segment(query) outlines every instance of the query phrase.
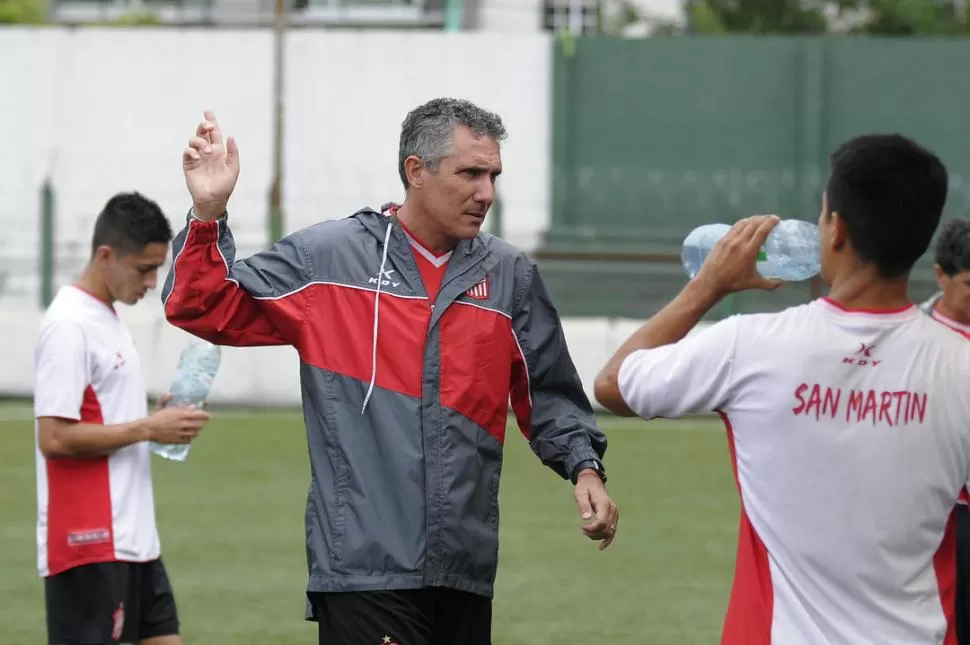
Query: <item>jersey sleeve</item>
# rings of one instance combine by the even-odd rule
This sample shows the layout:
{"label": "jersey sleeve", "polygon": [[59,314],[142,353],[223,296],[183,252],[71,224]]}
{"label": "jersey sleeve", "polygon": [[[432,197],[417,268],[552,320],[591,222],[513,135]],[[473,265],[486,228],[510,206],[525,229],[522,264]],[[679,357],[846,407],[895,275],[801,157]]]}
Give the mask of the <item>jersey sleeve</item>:
{"label": "jersey sleeve", "polygon": [[651,419],[660,417],[677,418],[688,414],[715,411],[728,405],[735,390],[734,366],[739,323],[739,316],[732,316],[670,345],[632,352],[623,362],[618,373],[619,391],[628,407],[642,418]]}
{"label": "jersey sleeve", "polygon": [[85,389],[90,381],[89,376],[85,336],[80,326],[74,323],[64,321],[46,325],[41,330],[35,351],[34,417],[57,417],[79,421]]}

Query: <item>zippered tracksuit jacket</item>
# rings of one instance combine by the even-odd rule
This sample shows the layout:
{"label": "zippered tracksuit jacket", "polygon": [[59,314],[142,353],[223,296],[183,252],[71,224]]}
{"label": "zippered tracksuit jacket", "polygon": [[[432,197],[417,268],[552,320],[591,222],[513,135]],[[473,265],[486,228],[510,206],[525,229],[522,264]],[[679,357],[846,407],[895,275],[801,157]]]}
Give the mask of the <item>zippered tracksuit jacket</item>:
{"label": "zippered tracksuit jacket", "polygon": [[498,559],[498,491],[509,405],[537,457],[565,479],[581,461],[602,457],[607,447],[568,351],[557,312],[535,265],[525,254],[486,232],[459,243],[453,252],[435,302],[429,302],[405,233],[395,217],[364,208],[348,218],[323,222],[289,235],[267,251],[237,261],[227,216],[206,223],[192,216],[173,242],[174,260],[162,291],[166,317],[173,325],[217,344],[236,346],[292,345],[298,352],[311,472],[305,520],[309,577],[307,592],[412,589],[438,585],[491,597]]}

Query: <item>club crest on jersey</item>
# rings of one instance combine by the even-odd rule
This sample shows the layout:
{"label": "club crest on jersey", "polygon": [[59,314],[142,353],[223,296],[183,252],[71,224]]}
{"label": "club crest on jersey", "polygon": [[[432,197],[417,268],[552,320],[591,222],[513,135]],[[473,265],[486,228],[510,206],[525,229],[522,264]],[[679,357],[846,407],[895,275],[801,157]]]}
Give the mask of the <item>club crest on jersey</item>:
{"label": "club crest on jersey", "polygon": [[468,297],[478,300],[487,300],[489,297],[489,283],[488,278],[486,275],[483,279],[465,292]]}

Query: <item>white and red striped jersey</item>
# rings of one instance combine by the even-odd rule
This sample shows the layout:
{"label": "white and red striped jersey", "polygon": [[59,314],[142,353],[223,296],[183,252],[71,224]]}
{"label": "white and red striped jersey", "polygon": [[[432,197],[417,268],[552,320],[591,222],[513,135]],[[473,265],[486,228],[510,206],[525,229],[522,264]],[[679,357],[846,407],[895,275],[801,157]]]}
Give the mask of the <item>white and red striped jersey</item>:
{"label": "white and red striped jersey", "polygon": [[[957,332],[966,338],[970,340],[970,325],[962,324],[943,315],[934,306],[930,311],[930,316],[934,319]],[[970,494],[965,487],[960,492],[958,503],[965,505],[970,504]]]}
{"label": "white and red striped jersey", "polygon": [[[47,460],[36,446],[38,519],[37,524],[38,571],[43,578],[86,563],[114,561],[141,562],[159,558],[160,547],[155,518],[149,444],[142,441],[98,458]],[[128,330],[110,305],[74,286],[61,288],[44,316],[35,351],[34,417],[56,417],[88,423],[109,425],[134,421],[147,415],[147,393],[139,359]]]}
{"label": "white and red striped jersey", "polygon": [[958,494],[970,476],[970,345],[913,306],[894,312],[849,311],[825,298],[778,313],[729,317],[672,345],[632,353],[620,367],[620,392],[631,409],[644,418],[673,417],[717,410],[725,421],[742,507],[735,576],[721,641],[725,645],[927,645],[954,644],[955,546],[951,517]]}

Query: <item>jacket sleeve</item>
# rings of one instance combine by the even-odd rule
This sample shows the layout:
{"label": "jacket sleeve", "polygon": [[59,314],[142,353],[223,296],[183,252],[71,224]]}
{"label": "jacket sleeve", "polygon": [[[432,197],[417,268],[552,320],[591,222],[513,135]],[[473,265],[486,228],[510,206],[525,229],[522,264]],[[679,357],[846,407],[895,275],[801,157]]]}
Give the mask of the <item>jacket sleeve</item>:
{"label": "jacket sleeve", "polygon": [[514,348],[510,400],[520,429],[529,441],[533,452],[548,466],[567,480],[581,461],[603,458],[607,445],[606,437],[597,426],[594,414],[568,350],[558,314],[535,264],[528,260],[528,266],[517,279],[516,298],[513,310],[512,325],[517,347]]}
{"label": "jacket sleeve", "polygon": [[162,291],[166,319],[173,325],[216,344],[238,346],[298,345],[308,304],[306,286],[311,282],[307,256],[299,233],[292,234],[276,243],[271,249],[237,261],[235,257],[235,244],[225,216],[217,220],[205,222],[190,216],[186,226],[173,240],[173,261]]}

